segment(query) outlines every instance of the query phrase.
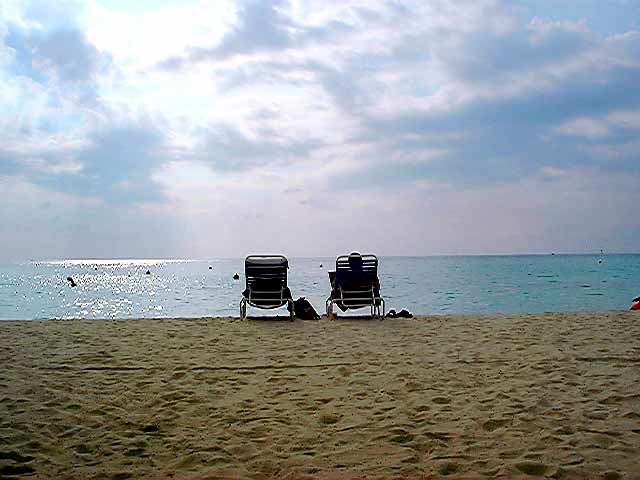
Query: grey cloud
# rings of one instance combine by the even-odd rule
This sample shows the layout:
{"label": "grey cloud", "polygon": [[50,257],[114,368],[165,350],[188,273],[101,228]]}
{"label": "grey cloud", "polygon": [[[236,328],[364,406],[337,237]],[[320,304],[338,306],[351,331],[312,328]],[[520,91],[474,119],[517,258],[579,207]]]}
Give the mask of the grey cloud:
{"label": "grey cloud", "polygon": [[82,5],[80,1],[76,0],[58,0],[54,1],[46,0],[27,0],[24,5],[24,14],[27,19],[43,25],[50,29],[56,29],[69,28],[69,25],[76,25],[78,13],[82,11]]}
{"label": "grey cloud", "polygon": [[98,50],[87,38],[77,21],[82,6],[77,0],[64,0],[53,2],[42,0],[31,0],[25,3],[22,14],[27,21],[37,23],[40,27],[27,27],[23,24],[7,24],[9,34],[6,41],[16,54],[13,67],[21,74],[25,74],[37,81],[42,82],[41,74],[56,77],[61,83],[86,84],[91,83],[97,74],[110,67],[111,61],[110,56]]}
{"label": "grey cloud", "polygon": [[223,91],[250,86],[256,83],[301,86],[306,84],[313,83],[313,81],[299,79],[287,77],[287,73],[296,72],[307,71],[309,68],[306,62],[288,62],[274,61],[256,61],[246,63],[242,66],[236,67],[230,70],[223,70],[218,72],[219,88]]}
{"label": "grey cloud", "polygon": [[[369,92],[359,87],[358,83],[359,79],[367,77],[376,62],[373,58],[362,59],[361,65],[354,61],[348,68],[342,70],[314,61],[287,62],[270,60],[262,61],[255,61],[229,71],[223,71],[219,73],[221,90],[249,87],[257,81],[268,84],[289,85],[296,87],[303,87],[309,85],[321,85],[324,89],[334,100],[337,106],[350,113],[354,113],[371,102],[375,92]],[[290,73],[298,73],[311,74],[307,76],[291,76]]]}
{"label": "grey cloud", "polygon": [[76,154],[76,158],[85,166],[82,178],[67,176],[57,179],[50,187],[63,186],[66,181],[68,189],[76,192],[105,198],[114,203],[128,203],[142,201],[158,201],[162,199],[162,195],[150,178],[152,170],[167,160],[167,148],[162,134],[152,126],[145,127],[133,124],[132,125],[114,126],[95,133],[90,137],[90,146]]}
{"label": "grey cloud", "polygon": [[463,48],[447,48],[437,52],[442,63],[454,78],[467,82],[476,82],[480,81],[497,82],[501,76],[512,74],[522,74],[540,69],[552,68],[560,63],[566,62],[585,52],[595,44],[594,35],[584,31],[567,29],[560,25],[554,25],[542,32],[529,28],[516,31],[506,34],[496,34],[488,32],[476,32],[464,37]]}
{"label": "grey cloud", "polygon": [[324,89],[334,100],[337,105],[344,110],[352,114],[357,113],[365,106],[371,103],[372,97],[375,93],[359,87],[358,82],[360,77],[367,74],[367,71],[353,70],[343,71],[318,65],[313,65],[312,69]]}
{"label": "grey cloud", "polygon": [[181,68],[183,65],[208,59],[223,59],[236,54],[249,54],[259,51],[286,48],[292,44],[292,35],[290,31],[292,23],[279,9],[283,4],[283,0],[248,0],[238,12],[239,24],[224,36],[220,44],[211,48],[195,47],[190,47],[184,56],[169,58],[160,64],[160,67],[170,70]]}
{"label": "grey cloud", "polygon": [[[19,175],[33,183],[51,190],[83,196],[101,198],[113,204],[127,204],[146,201],[163,201],[162,193],[150,179],[152,171],[168,160],[168,148],[161,133],[152,126],[145,127],[134,124],[108,126],[101,130],[95,130],[89,135],[87,145],[80,148],[70,149],[55,153],[42,153],[37,166],[45,168],[34,168],[33,162],[26,156],[0,150],[0,174]],[[83,166],[82,170],[73,174],[57,171],[54,167],[70,157]]]}
{"label": "grey cloud", "polygon": [[311,150],[319,146],[317,142],[305,140],[293,141],[278,137],[275,132],[271,132],[274,136],[255,139],[249,138],[238,130],[228,125],[218,124],[209,127],[201,132],[202,142],[194,153],[197,157],[207,159],[216,170],[225,171],[237,171],[267,165],[278,166],[285,166],[297,159],[308,155]]}
{"label": "grey cloud", "polygon": [[[605,78],[592,79],[580,72],[563,80],[549,90],[535,90],[519,96],[477,100],[453,111],[410,112],[389,118],[370,116],[363,120],[363,134],[358,141],[377,145],[375,157],[370,160],[377,166],[354,173],[354,178],[363,185],[401,183],[421,178],[451,182],[457,185],[491,183],[515,180],[538,172],[546,166],[552,165],[567,168],[581,167],[590,168],[606,173],[617,172],[640,173],[637,161],[640,152],[631,143],[636,132],[623,128],[613,129],[608,138],[595,141],[578,141],[574,138],[562,138],[553,134],[553,127],[576,117],[601,116],[613,110],[640,108],[640,68],[616,67],[608,70]],[[417,155],[430,149],[444,149],[446,153],[421,163],[405,165],[391,164],[384,159],[404,152]],[[601,152],[615,152],[615,162]]]}
{"label": "grey cloud", "polygon": [[287,28],[293,27],[289,19],[283,15],[279,9],[284,3],[280,0],[263,1],[259,0],[252,0],[246,3],[239,14],[241,20],[239,25],[224,37],[220,45],[212,51],[194,52],[195,60],[201,55],[207,56],[209,54],[225,57],[230,55],[248,53],[265,49],[277,49],[289,46],[293,39]]}
{"label": "grey cloud", "polygon": [[56,74],[64,82],[89,82],[93,79],[103,65],[105,58],[93,45],[89,43],[84,35],[79,30],[57,30],[33,41],[33,60],[39,66]]}
{"label": "grey cloud", "polygon": [[100,107],[100,103],[97,83],[97,75],[106,73],[112,66],[111,56],[101,51],[91,44],[80,30],[72,28],[42,31],[34,30],[24,30],[15,26],[10,26],[6,42],[13,52],[13,60],[8,67],[13,74],[27,77],[40,84],[47,90],[53,101],[59,101],[61,96],[67,99],[72,99],[77,105],[84,106],[89,105],[94,109]]}
{"label": "grey cloud", "polygon": [[[481,32],[463,33],[454,27],[421,33],[411,30],[402,38],[402,28],[386,52],[374,48],[370,54],[344,54],[339,68],[304,59],[293,62],[275,60],[245,62],[242,66],[222,72],[222,89],[251,86],[257,79],[262,83],[303,85],[309,83],[322,86],[341,110],[361,122],[359,131],[347,142],[371,144],[370,166],[350,180],[374,185],[409,182],[417,178],[442,179],[463,184],[511,180],[537,171],[547,165],[573,166],[585,165],[597,168],[634,171],[634,156],[624,153],[613,163],[584,148],[572,138],[550,138],[553,127],[577,116],[600,115],[617,108],[632,108],[640,103],[640,69],[627,65],[602,65],[601,71],[581,70],[565,73],[554,70],[550,85],[538,87],[535,80],[549,81],[549,70],[603,47],[605,40],[582,28],[562,24],[532,24],[507,33]],[[83,192],[97,190],[101,180],[109,185],[101,194],[118,201],[136,201],[143,198],[161,198],[160,193],[147,180],[153,168],[168,159],[161,133],[155,130],[129,126],[91,137],[93,147],[77,153],[77,157],[85,166],[83,187],[74,179],[67,179],[68,188]],[[293,141],[268,126],[278,112],[261,109],[252,119],[256,138],[226,124],[212,125],[198,132],[202,140],[193,151],[181,152],[182,158],[206,159],[218,171],[239,171],[267,165],[282,167],[300,158],[309,158],[320,143],[305,137]],[[281,50],[353,28],[339,21],[329,22],[324,28],[304,29],[285,14],[285,2],[251,2],[241,9],[239,23],[215,48],[189,50],[184,57],[173,59],[175,68],[187,62],[261,51]],[[428,66],[437,59],[453,81],[468,85],[471,101],[449,110],[409,111],[380,117],[367,112],[380,95],[395,96],[387,85],[375,83],[375,74],[386,71],[417,85],[413,92],[418,100],[422,66]],[[81,49],[82,37],[72,35],[56,39],[58,47],[73,41],[78,48],[78,64],[56,63],[66,79],[89,78],[97,65],[94,51]],[[532,75],[532,85],[516,95],[488,99],[474,95],[476,84],[483,83],[499,87],[510,76]],[[392,155],[419,157],[421,153],[436,149],[447,152],[423,162],[392,163],[388,160]],[[632,33],[610,40],[630,58],[639,46]],[[630,143],[629,132],[620,131],[608,141],[612,146]],[[372,22],[389,22],[376,12],[361,11],[357,14]],[[53,62],[60,50],[53,47],[43,53]],[[113,187],[125,181],[135,188]],[[312,75],[291,76],[294,71]]]}
{"label": "grey cloud", "polygon": [[105,256],[119,258],[165,258],[189,254],[183,251],[185,224],[170,211],[159,209],[155,211],[137,209],[119,204],[108,204],[84,199],[67,193],[63,194],[36,186],[19,177],[0,177],[0,189],[8,195],[0,205],[0,217],[3,223],[3,234],[0,239],[0,258],[6,260],[56,258],[93,258]]}
{"label": "grey cloud", "polygon": [[[363,184],[402,183],[418,178],[442,179],[459,183],[485,183],[511,180],[537,172],[546,165],[572,166],[583,165],[610,171],[634,171],[636,161],[633,155],[619,154],[615,163],[570,139],[550,138],[553,127],[577,116],[602,115],[614,109],[638,107],[640,102],[640,70],[637,66],[604,60],[599,64],[587,63],[563,72],[562,65],[614,47],[621,58],[629,59],[637,47],[633,33],[605,40],[578,24],[535,23],[501,36],[491,32],[465,34],[448,32],[463,42],[453,51],[449,42],[438,44],[436,36],[418,37],[413,32],[387,53],[352,56],[340,70],[312,61],[284,62],[268,61],[245,64],[242,76],[228,78],[227,88],[250,85],[254,78],[269,79],[274,82],[288,82],[287,74],[294,71],[306,73],[304,81],[321,85],[343,111],[360,120],[360,131],[350,141],[373,145],[371,166],[356,174],[352,180]],[[399,113],[395,115],[375,116],[366,107],[374,106],[378,95],[394,95],[385,84],[375,85],[369,75],[379,72],[394,72],[412,82],[412,74],[419,74],[421,62],[427,65],[435,56],[441,56],[451,78],[468,86],[471,96],[468,102],[450,109]],[[484,83],[498,89],[509,76],[531,78],[531,84],[516,94],[496,95],[491,99],[474,93],[475,84]],[[436,149],[447,152],[424,161],[391,164],[385,159],[404,155],[419,159],[421,154]],[[627,145],[633,133],[619,129],[608,141],[615,145]],[[280,150],[254,143],[268,155],[280,155]],[[239,157],[260,156],[259,152],[245,149]],[[220,142],[214,142],[212,150],[225,151]],[[422,95],[415,91],[416,99]]]}
{"label": "grey cloud", "polygon": [[287,0],[246,0],[238,13],[239,20],[238,25],[225,35],[218,45],[211,47],[189,47],[183,55],[168,58],[159,64],[160,68],[168,70],[177,70],[190,64],[208,60],[222,60],[235,55],[246,55],[256,53],[283,50],[302,46],[310,42],[327,40],[333,36],[352,31],[352,26],[340,20],[332,20],[322,27],[312,27],[303,25],[293,20],[286,12]]}

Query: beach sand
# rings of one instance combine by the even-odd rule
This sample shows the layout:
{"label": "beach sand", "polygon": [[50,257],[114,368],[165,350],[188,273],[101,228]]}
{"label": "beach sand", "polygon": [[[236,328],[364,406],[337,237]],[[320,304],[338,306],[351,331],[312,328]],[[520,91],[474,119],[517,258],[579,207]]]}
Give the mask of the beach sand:
{"label": "beach sand", "polygon": [[445,316],[410,319],[311,321],[241,321],[227,318],[187,320],[22,321],[0,322],[0,477],[12,475],[34,478],[248,478],[482,478],[488,476],[544,476],[556,478],[640,478],[640,314],[607,311],[603,313],[560,313],[518,316]]}

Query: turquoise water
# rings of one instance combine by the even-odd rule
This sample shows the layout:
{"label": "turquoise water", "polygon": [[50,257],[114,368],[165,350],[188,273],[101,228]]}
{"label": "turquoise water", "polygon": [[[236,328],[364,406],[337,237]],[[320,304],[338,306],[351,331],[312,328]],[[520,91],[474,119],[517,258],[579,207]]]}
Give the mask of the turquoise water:
{"label": "turquoise water", "polygon": [[[635,254],[605,255],[556,255],[419,257],[380,257],[379,274],[387,308],[406,308],[415,314],[514,313],[531,313],[547,311],[627,310],[633,297],[640,295],[640,255]],[[99,318],[238,316],[238,306],[244,286],[243,259],[217,259],[205,261],[149,260],[95,260],[25,263],[0,266],[0,319]],[[305,295],[319,312],[324,313],[325,300],[329,293],[328,271],[333,269],[335,258],[290,258],[289,285],[295,298]],[[250,315],[273,314],[250,308]],[[65,279],[72,276],[78,285],[72,288]],[[234,272],[240,273],[241,280],[233,281]]]}

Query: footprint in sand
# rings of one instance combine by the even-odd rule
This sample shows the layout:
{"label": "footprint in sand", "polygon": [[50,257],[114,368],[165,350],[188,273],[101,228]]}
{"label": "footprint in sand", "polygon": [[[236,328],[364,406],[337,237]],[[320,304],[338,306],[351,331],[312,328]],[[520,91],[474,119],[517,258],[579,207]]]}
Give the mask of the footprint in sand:
{"label": "footprint in sand", "polygon": [[491,432],[506,425],[510,423],[512,421],[509,419],[491,419],[485,422],[484,422],[482,426],[484,430]]}
{"label": "footprint in sand", "polygon": [[401,431],[389,439],[391,443],[401,444],[405,444],[412,441],[415,437],[413,435],[405,431]]}
{"label": "footprint in sand", "polygon": [[539,477],[544,476],[548,476],[554,472],[554,468],[548,465],[542,463],[534,462],[526,461],[528,462],[520,462],[515,465],[517,469],[524,473],[528,475]]}
{"label": "footprint in sand", "polygon": [[447,462],[443,464],[437,469],[440,474],[445,476],[450,475],[455,473],[459,470],[459,466],[457,463],[451,462]]}
{"label": "footprint in sand", "polygon": [[340,421],[340,420],[342,416],[337,414],[322,414],[319,420],[321,424],[327,425],[331,425],[335,424]]}
{"label": "footprint in sand", "polygon": [[27,464],[35,458],[28,455],[22,455],[16,451],[2,452],[0,450],[0,460],[12,460],[11,464],[0,465],[0,477],[25,475],[33,473],[34,469]]}
{"label": "footprint in sand", "polygon": [[623,475],[616,471],[608,471],[603,474],[603,478],[606,480],[619,480],[623,478],[622,476]]}

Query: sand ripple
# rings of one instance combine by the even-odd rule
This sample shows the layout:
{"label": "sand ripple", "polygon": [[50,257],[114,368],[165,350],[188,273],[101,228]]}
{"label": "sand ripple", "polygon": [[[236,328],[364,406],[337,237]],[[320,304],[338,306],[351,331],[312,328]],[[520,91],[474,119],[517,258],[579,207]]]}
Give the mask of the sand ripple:
{"label": "sand ripple", "polygon": [[235,321],[231,319],[169,320],[1,322],[0,331],[0,477],[57,478],[247,478],[414,478],[475,477],[640,478],[640,316],[629,313],[581,313],[486,317],[468,316],[376,321],[297,322]]}

